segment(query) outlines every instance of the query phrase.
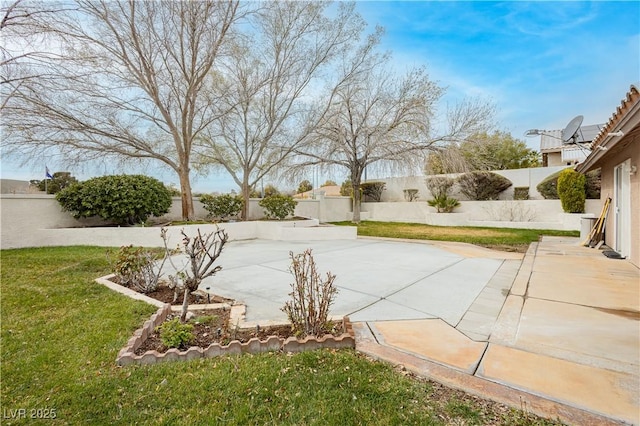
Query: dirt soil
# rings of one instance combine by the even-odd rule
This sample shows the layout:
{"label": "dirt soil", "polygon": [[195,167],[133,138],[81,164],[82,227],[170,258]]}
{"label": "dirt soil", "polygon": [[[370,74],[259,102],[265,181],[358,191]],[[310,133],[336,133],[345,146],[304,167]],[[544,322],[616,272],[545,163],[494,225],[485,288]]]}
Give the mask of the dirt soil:
{"label": "dirt soil", "polygon": [[[285,339],[294,335],[291,325],[286,325],[262,327],[258,326],[250,329],[240,329],[229,323],[230,309],[220,308],[222,309],[190,311],[194,316],[187,322],[193,326],[193,338],[188,344],[178,348],[180,350],[185,350],[192,346],[198,346],[205,349],[213,343],[228,344],[235,339],[243,343],[256,337],[263,341],[272,336],[277,336]],[[166,352],[169,348],[163,344],[158,330],[151,334],[135,352],[136,355],[141,355],[148,351]],[[338,335],[343,332],[341,323],[334,323],[331,330],[331,334]],[[181,317],[179,313],[173,313],[168,316],[166,321]]]}
{"label": "dirt soil", "polygon": [[[145,294],[148,296],[165,303],[169,303],[173,305],[181,305],[183,302],[183,293],[178,294],[177,300],[175,302],[174,299],[175,295],[173,290],[168,288],[166,285],[160,285],[156,291]],[[189,304],[225,303],[232,303],[233,299],[226,298],[216,295],[211,295],[207,298],[191,294],[189,300]]]}

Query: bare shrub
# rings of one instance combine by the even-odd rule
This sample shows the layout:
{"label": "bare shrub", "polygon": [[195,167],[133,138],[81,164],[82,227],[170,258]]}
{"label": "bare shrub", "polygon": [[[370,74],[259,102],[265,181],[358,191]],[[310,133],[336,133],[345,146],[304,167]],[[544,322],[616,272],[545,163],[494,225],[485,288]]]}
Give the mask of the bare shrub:
{"label": "bare shrub", "polygon": [[442,177],[430,177],[425,180],[426,185],[429,190],[434,198],[438,197],[443,195],[448,196],[455,182],[455,179],[448,177]]}
{"label": "bare shrub", "polygon": [[166,257],[162,259],[161,263],[157,269],[155,265],[156,253],[142,247],[133,247],[133,245],[120,247],[113,263],[114,270],[118,283],[141,293],[150,293],[157,289],[162,270]]}
{"label": "bare shrub", "polygon": [[491,220],[499,221],[522,222],[529,222],[534,221],[537,215],[536,211],[524,202],[520,201],[492,201],[488,207],[484,208]]}
{"label": "bare shrub", "polygon": [[298,255],[289,252],[292,263],[290,270],[296,280],[291,285],[292,289],[290,301],[287,301],[281,310],[286,313],[297,336],[301,337],[308,336],[321,336],[327,332],[329,327],[328,322],[329,309],[334,300],[337,290],[333,285],[336,276],[327,271],[324,281],[317,270],[310,248]]}
{"label": "bare shrub", "polygon": [[175,276],[169,276],[172,287],[183,292],[183,301],[181,317],[180,318],[181,322],[185,322],[187,317],[189,295],[196,290],[204,279],[214,275],[223,268],[219,265],[214,267],[215,262],[221,254],[222,250],[228,239],[228,235],[224,230],[219,228],[214,232],[202,234],[198,227],[196,236],[190,237],[182,229],[181,233],[183,237],[182,246],[180,251],[187,255],[189,263],[182,268],[178,269],[169,257],[175,252],[168,247],[167,232],[167,228],[162,228],[161,232],[161,236],[164,242],[165,252],[165,256],[177,272]]}

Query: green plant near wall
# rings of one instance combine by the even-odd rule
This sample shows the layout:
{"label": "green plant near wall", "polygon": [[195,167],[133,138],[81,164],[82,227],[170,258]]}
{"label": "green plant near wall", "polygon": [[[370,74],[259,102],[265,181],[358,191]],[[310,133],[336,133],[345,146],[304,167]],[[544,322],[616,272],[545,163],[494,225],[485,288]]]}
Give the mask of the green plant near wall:
{"label": "green plant near wall", "polygon": [[259,205],[265,209],[266,216],[271,219],[275,219],[282,220],[294,213],[297,202],[290,196],[277,194],[261,199]]}
{"label": "green plant near wall", "polygon": [[460,202],[456,199],[445,194],[439,194],[432,199],[427,201],[430,207],[435,207],[438,213],[451,213],[455,208],[460,206]]}
{"label": "green plant near wall", "polygon": [[586,181],[586,176],[572,169],[565,169],[560,172],[558,179],[557,188],[563,210],[568,213],[583,213],[585,209],[585,205],[586,193],[585,189]]}
{"label": "green plant near wall", "polygon": [[460,187],[460,191],[471,200],[479,201],[488,200],[496,200],[502,192],[511,186],[512,182],[508,179],[496,173],[485,171],[473,171],[462,175],[457,178],[457,182]]}
{"label": "green plant near wall", "polygon": [[242,210],[244,202],[242,196],[231,194],[224,194],[216,196],[208,194],[200,195],[200,201],[211,216],[224,220],[237,217]]}
{"label": "green plant near wall", "polygon": [[93,178],[83,182],[74,184],[56,194],[56,198],[64,210],[71,212],[75,218],[84,218],[97,216],[120,225],[143,223],[150,216],[160,216],[168,212],[172,202],[170,192],[163,183],[153,178],[141,175],[114,175]]}

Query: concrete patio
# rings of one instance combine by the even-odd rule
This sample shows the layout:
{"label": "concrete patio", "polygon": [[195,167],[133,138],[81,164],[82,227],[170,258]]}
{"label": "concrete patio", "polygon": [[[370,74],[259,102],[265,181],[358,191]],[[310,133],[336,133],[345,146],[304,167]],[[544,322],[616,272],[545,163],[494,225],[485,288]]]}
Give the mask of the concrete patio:
{"label": "concrete patio", "polygon": [[288,298],[291,281],[289,251],[299,253],[311,247],[319,270],[334,272],[339,293],[331,312],[337,316],[348,315],[355,324],[357,349],[371,356],[404,366],[418,374],[473,393],[572,424],[640,424],[640,271],[629,262],[607,258],[598,250],[580,246],[577,238],[545,237],[541,242],[532,244],[526,254],[498,252],[460,243],[391,240],[374,238],[325,241],[236,241],[228,245],[221,260],[224,270],[201,285],[204,289],[239,301],[247,305],[246,318],[248,323],[265,325],[287,319],[280,309]]}
{"label": "concrete patio", "polygon": [[[357,324],[357,349],[372,356],[402,365],[416,373],[470,392],[576,425],[640,424],[640,273],[636,267],[625,261],[608,259],[598,250],[579,246],[577,239],[546,237],[540,243],[532,244],[520,267],[499,315],[487,339],[472,338],[460,326],[454,327],[440,320],[376,321]],[[477,305],[477,298],[467,314]]]}

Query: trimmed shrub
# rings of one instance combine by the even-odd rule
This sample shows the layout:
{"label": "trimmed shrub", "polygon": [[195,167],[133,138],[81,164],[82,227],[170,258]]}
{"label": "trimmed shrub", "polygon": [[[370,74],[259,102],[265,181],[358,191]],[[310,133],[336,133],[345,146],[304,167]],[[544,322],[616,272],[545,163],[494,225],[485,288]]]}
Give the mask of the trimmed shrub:
{"label": "trimmed shrub", "polygon": [[268,219],[274,219],[283,220],[288,216],[293,215],[297,201],[290,196],[277,194],[261,199],[259,205],[264,208]]}
{"label": "trimmed shrub", "polygon": [[195,337],[193,333],[193,325],[181,322],[179,318],[175,318],[165,322],[160,325],[156,329],[162,342],[165,347],[170,348],[187,349],[188,345],[193,341]]}
{"label": "trimmed shrub", "polygon": [[508,179],[498,174],[484,171],[474,171],[462,175],[458,177],[457,182],[460,187],[460,191],[471,200],[481,201],[486,200],[498,200],[499,194],[511,186],[512,182]]}
{"label": "trimmed shrub", "polygon": [[[548,176],[535,187],[541,195],[546,199],[560,199],[557,188],[558,178],[562,171],[559,171]],[[586,181],[585,185],[586,199],[600,199],[601,181],[601,173],[600,168],[586,173]]]}
{"label": "trimmed shrub", "polygon": [[556,172],[548,176],[538,184],[536,188],[539,193],[546,199],[559,199],[557,188],[557,182],[560,172]]}
{"label": "trimmed shrub", "polygon": [[425,182],[427,187],[433,196],[436,197],[444,195],[448,195],[455,182],[455,179],[448,177],[433,177],[425,179]]}
{"label": "trimmed shrub", "polygon": [[97,216],[120,225],[142,223],[150,216],[160,216],[168,212],[172,202],[170,191],[157,179],[141,175],[113,175],[93,178],[81,183],[76,183],[56,194],[56,198],[64,210],[70,212],[76,218],[81,218]]}
{"label": "trimmed shrub", "polygon": [[209,213],[209,215],[219,219],[224,220],[238,216],[242,210],[244,203],[243,197],[239,195],[229,194],[224,194],[216,196],[208,194],[205,194],[200,197],[200,201]]}
{"label": "trimmed shrub", "polygon": [[330,180],[325,181],[321,186],[321,187],[330,186],[337,186],[337,183],[335,181],[331,180]]}
{"label": "trimmed shrub", "polygon": [[585,188],[586,182],[586,176],[572,169],[568,168],[561,171],[557,182],[557,189],[561,202],[564,211],[568,213],[584,213],[586,194]]}
{"label": "trimmed shrub", "polygon": [[382,196],[382,192],[385,190],[386,182],[367,182],[361,184],[360,188],[364,197],[364,201],[369,201],[380,202]]}
{"label": "trimmed shrub", "polygon": [[404,189],[403,191],[405,200],[411,202],[416,201],[419,197],[419,190],[417,189]]}
{"label": "trimmed shrub", "polygon": [[514,200],[528,200],[529,198],[529,187],[515,187],[514,190]]}

